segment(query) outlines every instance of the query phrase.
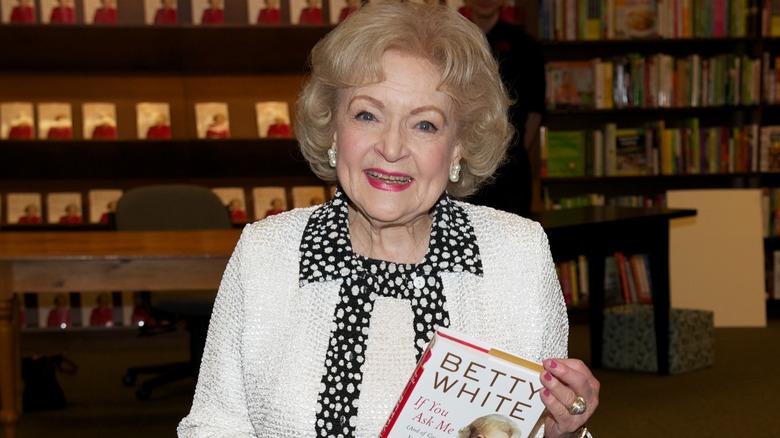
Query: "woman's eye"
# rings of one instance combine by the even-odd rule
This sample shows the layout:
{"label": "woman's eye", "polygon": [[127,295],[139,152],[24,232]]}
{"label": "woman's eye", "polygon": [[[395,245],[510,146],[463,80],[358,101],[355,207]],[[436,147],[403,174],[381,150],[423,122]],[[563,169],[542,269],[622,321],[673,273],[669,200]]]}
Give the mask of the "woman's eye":
{"label": "woman's eye", "polygon": [[375,120],[375,118],[373,114],[369,112],[365,111],[360,111],[355,117],[356,120],[367,121],[371,121]]}
{"label": "woman's eye", "polygon": [[435,132],[439,129],[432,123],[427,121],[424,121],[417,123],[416,127],[424,131]]}

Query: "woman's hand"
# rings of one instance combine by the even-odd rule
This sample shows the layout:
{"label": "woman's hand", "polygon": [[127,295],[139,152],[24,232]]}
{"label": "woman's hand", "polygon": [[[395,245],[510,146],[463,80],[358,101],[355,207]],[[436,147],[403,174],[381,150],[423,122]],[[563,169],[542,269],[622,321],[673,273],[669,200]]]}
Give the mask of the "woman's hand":
{"label": "woman's hand", "polygon": [[[545,421],[545,438],[572,437],[583,426],[598,407],[599,399],[600,382],[595,378],[589,369],[581,360],[573,359],[549,359],[542,362],[546,370],[541,373],[540,380],[545,388],[542,392],[542,399],[549,412],[548,417]],[[584,401],[584,411],[577,413],[576,405],[581,405],[580,401]]]}

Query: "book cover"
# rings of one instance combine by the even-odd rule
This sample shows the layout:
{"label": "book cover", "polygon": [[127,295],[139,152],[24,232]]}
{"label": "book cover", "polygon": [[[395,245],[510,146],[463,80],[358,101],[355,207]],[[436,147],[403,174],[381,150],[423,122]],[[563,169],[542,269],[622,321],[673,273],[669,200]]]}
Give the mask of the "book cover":
{"label": "book cover", "polygon": [[88,191],[88,211],[89,223],[96,223],[106,225],[112,223],[112,215],[115,213],[117,202],[124,192],[120,189],[93,189]]}
{"label": "book cover", "polygon": [[292,136],[290,120],[289,105],[287,102],[277,101],[268,101],[266,102],[257,102],[255,105],[258,134],[259,138],[288,138]]}
{"label": "book cover", "polygon": [[284,187],[269,187],[255,187],[252,191],[252,196],[254,207],[254,215],[256,219],[261,219],[284,212],[288,209],[286,191]]}
{"label": "book cover", "polygon": [[31,102],[5,102],[0,104],[0,138],[11,140],[31,140],[36,138],[35,132],[34,107]]}
{"label": "book cover", "polygon": [[38,320],[40,328],[44,328],[67,329],[77,325],[81,320],[81,316],[79,312],[79,305],[78,293],[63,293],[54,294],[50,293],[44,293],[38,294]]}
{"label": "book cover", "polygon": [[763,172],[780,172],[780,126],[774,125],[762,126],[760,129],[760,170]]}
{"label": "book cover", "polygon": [[438,328],[411,377],[397,405],[380,434],[380,438],[395,438],[422,437],[441,438],[451,436],[497,436],[490,432],[503,431],[508,436],[531,437],[540,426],[545,407],[541,399],[540,392],[543,388],[539,380],[542,366],[492,347],[485,343],[472,339],[452,330]]}
{"label": "book cover", "polygon": [[145,23],[149,25],[176,25],[178,22],[178,17],[177,0],[144,0],[144,11]]}
{"label": "book cover", "polygon": [[191,0],[192,23],[196,25],[220,25],[225,23],[225,7],[224,0]]}
{"label": "book cover", "polygon": [[138,139],[159,140],[166,140],[171,138],[170,108],[168,103],[164,102],[141,102],[136,105],[136,113],[137,135]]}
{"label": "book cover", "polygon": [[338,24],[345,20],[349,15],[357,10],[362,4],[360,0],[329,0],[329,7],[330,13],[329,22],[333,24]]}
{"label": "book cover", "polygon": [[320,0],[290,0],[290,5],[291,15],[290,20],[292,25],[318,25],[325,24],[322,7]]}
{"label": "book cover", "polygon": [[80,192],[53,192],[46,195],[47,214],[47,223],[54,224],[79,224],[83,223],[82,203]]}
{"label": "book cover", "polygon": [[118,19],[117,0],[83,0],[83,22],[87,24],[102,25],[113,25],[118,23]]}
{"label": "book cover", "polygon": [[326,191],[324,186],[296,186],[292,188],[292,200],[294,208],[307,207],[322,204],[326,198]]}
{"label": "book cover", "polygon": [[8,23],[19,24],[32,24],[37,23],[37,13],[34,0],[0,0],[0,7],[2,7],[2,11],[0,15],[2,15],[2,22],[8,24]]}
{"label": "book cover", "polygon": [[42,223],[42,197],[40,193],[30,192],[20,192],[18,193],[8,193],[6,197],[6,215],[7,213],[6,222],[9,224],[20,224],[33,225]]}
{"label": "book cover", "polygon": [[92,102],[82,104],[83,124],[83,134],[85,139],[96,140],[114,140],[118,138],[117,129],[116,105],[112,103]]}
{"label": "book cover", "polygon": [[585,176],[584,166],[585,162],[584,158],[585,152],[585,131],[576,130],[568,131],[555,131],[549,130],[547,134],[546,168],[548,177],[566,177]]}
{"label": "book cover", "polygon": [[217,188],[212,188],[212,190],[221,200],[230,214],[231,220],[234,223],[246,223],[248,219],[246,204],[246,199],[243,187],[219,187]]}
{"label": "book cover", "polygon": [[41,22],[45,24],[56,24],[60,25],[65,24],[76,24],[76,5],[74,0],[39,0],[41,15]]}
{"label": "book cover", "polygon": [[627,36],[630,38],[643,38],[652,37],[657,35],[657,25],[656,0],[626,0],[625,5]]}
{"label": "book cover", "polygon": [[647,146],[645,133],[643,129],[618,129],[615,131],[614,146],[614,161],[615,165],[613,175],[620,176],[645,175],[649,173],[648,147]]}
{"label": "book cover", "polygon": [[248,12],[248,20],[250,25],[254,24],[261,25],[275,25],[282,24],[282,13],[280,0],[248,0],[247,4]]}
{"label": "book cover", "polygon": [[38,138],[52,140],[69,140],[73,139],[72,111],[70,103],[58,103],[39,103],[37,111],[38,115]]}
{"label": "book cover", "polygon": [[206,102],[195,104],[195,110],[197,138],[202,139],[226,139],[231,138],[228,104],[223,102]]}
{"label": "book cover", "polygon": [[81,320],[84,327],[112,327],[122,325],[121,311],[120,307],[121,303],[121,292],[80,292],[81,310]]}
{"label": "book cover", "polygon": [[547,63],[547,73],[549,90],[548,95],[548,105],[551,109],[566,108],[594,108],[594,63],[590,61],[555,61]]}

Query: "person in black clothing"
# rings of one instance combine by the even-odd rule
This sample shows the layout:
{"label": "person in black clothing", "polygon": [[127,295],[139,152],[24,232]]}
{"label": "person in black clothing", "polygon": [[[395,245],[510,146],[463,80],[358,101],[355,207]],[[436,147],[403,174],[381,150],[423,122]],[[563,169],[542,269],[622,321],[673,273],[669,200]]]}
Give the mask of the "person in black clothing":
{"label": "person in black clothing", "polygon": [[508,152],[506,161],[497,171],[493,182],[485,185],[475,195],[468,199],[472,203],[489,206],[528,217],[531,211],[532,199],[533,175],[538,173],[533,169],[532,162],[538,162],[533,146],[538,135],[539,127],[545,115],[545,96],[546,92],[545,69],[545,59],[537,41],[521,27],[506,22],[501,19],[501,11],[506,0],[471,0],[471,21],[483,30],[498,62],[501,76],[510,96],[515,102],[511,109],[510,119],[516,130],[516,135]]}

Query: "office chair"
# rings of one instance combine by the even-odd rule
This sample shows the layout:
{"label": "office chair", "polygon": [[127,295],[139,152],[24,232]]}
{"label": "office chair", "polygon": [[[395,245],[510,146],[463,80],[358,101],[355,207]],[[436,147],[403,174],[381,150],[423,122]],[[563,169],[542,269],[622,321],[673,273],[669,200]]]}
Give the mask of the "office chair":
{"label": "office chair", "polygon": [[[187,184],[169,184],[144,186],[127,191],[118,201],[115,216],[116,229],[123,231],[141,231],[228,229],[232,227],[228,211],[219,198],[206,187]],[[148,367],[130,367],[122,382],[127,386],[134,386],[138,375],[152,374],[157,376],[143,382],[135,395],[140,400],[149,400],[154,389],[171,382],[189,378],[196,379],[203,351],[215,294],[177,293],[152,292],[142,294],[148,298],[146,305],[156,319],[182,320],[190,332],[189,361]]]}

